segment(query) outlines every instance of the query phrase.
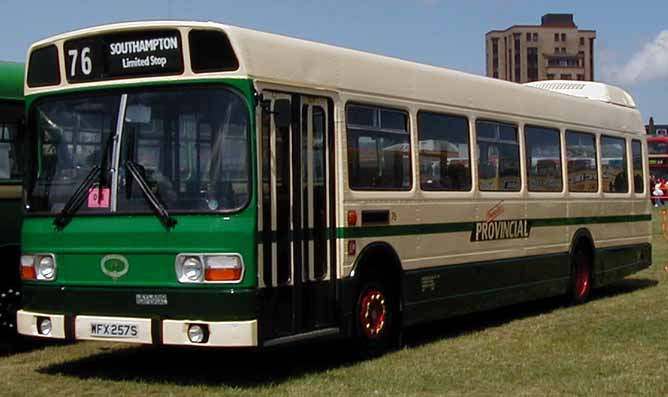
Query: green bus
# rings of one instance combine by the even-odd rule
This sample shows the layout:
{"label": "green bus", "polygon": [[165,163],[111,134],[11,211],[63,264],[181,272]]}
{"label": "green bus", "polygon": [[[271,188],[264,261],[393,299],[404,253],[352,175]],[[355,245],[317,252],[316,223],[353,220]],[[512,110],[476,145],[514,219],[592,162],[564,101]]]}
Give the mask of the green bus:
{"label": "green bus", "polygon": [[4,261],[0,271],[0,329],[13,333],[15,329],[16,308],[20,300],[20,282],[17,264],[20,256],[20,230],[22,214],[23,144],[23,125],[25,106],[23,96],[23,85],[24,65],[19,63],[5,62],[0,62],[0,215],[3,219],[0,223],[0,256]]}
{"label": "green bus", "polygon": [[20,334],[44,338],[117,341],[150,344],[259,348],[313,338],[354,337],[365,349],[380,350],[399,341],[403,326],[547,296],[564,295],[577,304],[587,300],[590,290],[650,266],[651,238],[645,138],[642,119],[630,95],[615,87],[582,81],[566,95],[554,93],[571,83],[531,87],[336,47],[215,23],[154,21],[116,24],[71,32],[35,43],[28,52],[26,84],[28,157],[20,271],[23,282],[22,308],[16,315]]}

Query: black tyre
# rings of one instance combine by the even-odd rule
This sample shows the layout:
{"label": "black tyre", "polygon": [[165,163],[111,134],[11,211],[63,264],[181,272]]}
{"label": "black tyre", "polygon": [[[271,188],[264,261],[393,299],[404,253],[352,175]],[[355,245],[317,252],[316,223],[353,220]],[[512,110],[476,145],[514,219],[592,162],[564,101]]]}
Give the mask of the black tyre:
{"label": "black tyre", "polygon": [[572,257],[571,284],[569,295],[569,300],[571,304],[580,304],[584,303],[588,300],[592,286],[592,281],[593,257],[590,250],[586,244],[581,243],[577,245]]}

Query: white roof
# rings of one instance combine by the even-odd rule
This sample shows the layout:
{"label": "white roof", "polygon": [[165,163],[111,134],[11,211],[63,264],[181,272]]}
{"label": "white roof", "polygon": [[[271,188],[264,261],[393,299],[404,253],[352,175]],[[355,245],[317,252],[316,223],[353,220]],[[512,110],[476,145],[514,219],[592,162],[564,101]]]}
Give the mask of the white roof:
{"label": "white roof", "polygon": [[620,88],[602,83],[585,81],[559,80],[550,80],[548,81],[541,81],[526,83],[525,85],[538,88],[573,96],[581,97],[632,108],[636,108],[635,102],[630,94]]}
{"label": "white roof", "polygon": [[[106,25],[77,31],[52,37],[34,44],[30,49],[56,43],[61,55],[61,75],[65,75],[62,46],[64,41],[72,38],[123,30],[134,30],[170,27],[179,29],[186,39],[189,29],[221,29],[227,34],[241,64],[237,71],[197,74],[190,71],[189,58],[185,57],[185,73],[178,78],[228,77],[247,78],[284,85],[334,91],[351,95],[359,94],[438,105],[445,105],[460,108],[464,112],[469,110],[491,112],[504,116],[549,120],[594,128],[644,134],[644,125],[640,112],[630,107],[613,106],[608,103],[554,93],[519,84],[349,49],[211,22],[148,21]],[[90,87],[149,81],[173,81],[174,75],[136,79],[126,79],[70,85],[64,80],[59,87],[26,88],[26,95],[77,87]]]}

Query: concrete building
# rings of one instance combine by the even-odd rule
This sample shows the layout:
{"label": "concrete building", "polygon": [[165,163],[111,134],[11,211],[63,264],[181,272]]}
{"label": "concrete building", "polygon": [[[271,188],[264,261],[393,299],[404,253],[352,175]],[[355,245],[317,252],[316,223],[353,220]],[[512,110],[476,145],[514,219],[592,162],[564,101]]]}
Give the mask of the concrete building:
{"label": "concrete building", "polygon": [[577,80],[594,81],[594,41],[596,37],[596,30],[579,30],[573,19],[573,14],[547,14],[542,17],[541,25],[514,25],[505,30],[494,30],[486,33],[486,70],[487,76],[520,83],[524,83],[539,80]]}

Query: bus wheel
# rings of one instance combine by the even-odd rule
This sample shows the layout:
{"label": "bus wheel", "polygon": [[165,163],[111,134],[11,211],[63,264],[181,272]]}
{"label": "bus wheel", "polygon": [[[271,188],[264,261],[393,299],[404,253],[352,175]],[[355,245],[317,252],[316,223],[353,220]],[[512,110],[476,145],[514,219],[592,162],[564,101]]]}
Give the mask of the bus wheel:
{"label": "bus wheel", "polygon": [[592,263],[591,256],[586,248],[581,243],[575,251],[573,259],[573,271],[571,293],[570,301],[574,304],[581,304],[587,301],[591,290],[591,279]]}
{"label": "bus wheel", "polygon": [[356,321],[356,336],[361,349],[364,354],[377,355],[389,349],[393,344],[397,334],[395,329],[396,307],[391,289],[387,287],[388,283],[374,282],[363,282],[358,296],[355,313]]}

